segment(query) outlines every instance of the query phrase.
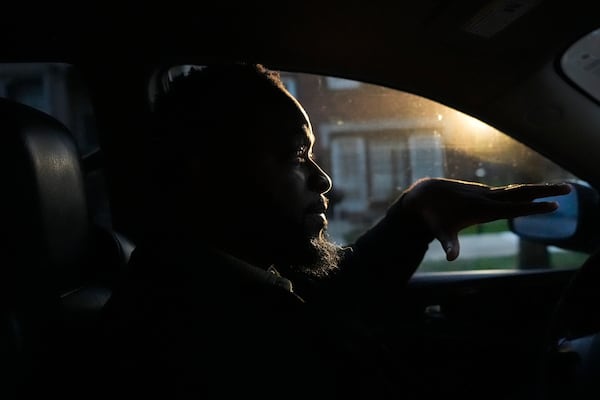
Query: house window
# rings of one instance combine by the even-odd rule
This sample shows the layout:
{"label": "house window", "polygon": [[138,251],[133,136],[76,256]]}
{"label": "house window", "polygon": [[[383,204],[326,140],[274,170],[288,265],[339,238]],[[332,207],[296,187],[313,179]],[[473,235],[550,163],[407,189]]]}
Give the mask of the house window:
{"label": "house window", "polygon": [[370,200],[372,204],[387,204],[403,188],[408,184],[406,177],[405,169],[407,164],[406,155],[407,148],[403,141],[395,140],[385,138],[383,139],[373,139],[369,141],[369,156]]}
{"label": "house window", "polygon": [[355,213],[364,211],[367,207],[367,193],[366,188],[363,183],[366,179],[366,149],[365,140],[359,136],[338,136],[332,142],[332,177],[338,189],[341,189],[344,199],[343,206],[338,209],[341,212]]}
{"label": "house window", "polygon": [[410,153],[410,163],[411,181],[414,182],[419,179],[427,177],[444,177],[444,156],[441,137],[436,131],[429,133],[420,133],[412,135],[408,138]]}

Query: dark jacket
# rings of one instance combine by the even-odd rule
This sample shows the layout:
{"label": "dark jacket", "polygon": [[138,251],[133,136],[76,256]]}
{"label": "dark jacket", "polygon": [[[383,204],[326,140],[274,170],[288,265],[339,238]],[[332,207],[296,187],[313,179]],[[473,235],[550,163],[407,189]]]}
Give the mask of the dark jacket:
{"label": "dark jacket", "polygon": [[[369,312],[388,294],[399,290],[420,262],[431,238],[426,232],[395,233],[396,229],[384,221],[367,233],[351,248],[338,273],[324,282],[303,282],[297,285],[271,271],[265,271],[228,255],[201,245],[169,240],[157,240],[141,244],[133,254],[129,278],[109,303],[105,316],[105,348],[103,356],[112,366],[106,380],[108,388],[119,387],[119,394],[136,398],[190,398],[196,396],[227,398],[240,395],[255,398],[385,398],[396,397],[402,378],[383,341],[368,325]],[[384,237],[397,244],[387,255],[378,250]],[[399,260],[403,260],[405,265],[389,266]]]}

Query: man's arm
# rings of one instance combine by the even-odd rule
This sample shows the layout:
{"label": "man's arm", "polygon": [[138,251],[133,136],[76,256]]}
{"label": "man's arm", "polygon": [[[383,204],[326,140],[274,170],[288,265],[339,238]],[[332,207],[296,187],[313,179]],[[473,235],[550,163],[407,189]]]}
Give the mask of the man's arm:
{"label": "man's arm", "polygon": [[[332,280],[331,285],[347,293],[364,293],[369,296],[402,287],[410,278],[421,262],[430,242],[436,238],[444,250],[448,261],[453,261],[458,257],[460,249],[457,233],[466,227],[495,220],[554,211],[558,206],[556,202],[534,201],[541,198],[567,194],[572,188],[567,184],[523,184],[495,187],[473,182],[436,178],[429,178],[418,181],[402,193],[379,222],[361,236],[354,244],[347,248],[338,274]],[[369,285],[376,289],[369,290]]]}
{"label": "man's arm", "polygon": [[316,299],[335,302],[343,307],[355,305],[363,306],[367,303],[381,303],[381,297],[398,294],[421,263],[430,243],[434,237],[424,220],[417,214],[406,210],[403,203],[407,191],[405,191],[388,210],[385,216],[363,234],[352,244],[343,248],[338,270],[325,279],[317,282],[306,296]]}
{"label": "man's arm", "polygon": [[408,189],[400,196],[388,210],[385,216],[358,238],[348,249],[341,265],[341,270],[345,273],[372,275],[372,279],[393,285],[403,286],[419,266],[434,236],[423,218],[418,214],[412,212],[405,207],[404,201],[408,193]]}

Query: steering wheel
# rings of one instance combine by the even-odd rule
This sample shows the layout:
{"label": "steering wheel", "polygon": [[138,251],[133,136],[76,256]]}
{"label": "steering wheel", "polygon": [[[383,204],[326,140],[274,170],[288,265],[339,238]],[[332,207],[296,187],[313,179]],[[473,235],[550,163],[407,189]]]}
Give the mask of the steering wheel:
{"label": "steering wheel", "polygon": [[592,254],[575,274],[562,295],[555,309],[547,339],[547,351],[544,356],[541,371],[541,398],[550,400],[559,399],[600,399],[600,248]]}

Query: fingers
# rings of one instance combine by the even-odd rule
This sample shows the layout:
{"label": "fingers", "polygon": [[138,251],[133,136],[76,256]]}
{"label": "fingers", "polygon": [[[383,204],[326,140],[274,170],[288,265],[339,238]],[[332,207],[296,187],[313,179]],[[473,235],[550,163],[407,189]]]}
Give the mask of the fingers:
{"label": "fingers", "polygon": [[410,199],[414,210],[423,216],[428,226],[442,246],[448,261],[453,261],[459,256],[460,246],[458,239],[458,232],[468,226],[503,219],[509,219],[529,215],[553,212],[558,208],[558,201],[536,201],[541,199],[568,194],[572,189],[571,185],[565,183],[555,184],[523,184],[497,187],[453,181],[439,180],[429,180],[423,182],[418,188],[405,197],[404,206],[408,207]]}
{"label": "fingers", "polygon": [[551,201],[549,202],[540,202],[518,203],[507,206],[507,218],[511,218],[528,215],[553,212],[558,209],[559,205],[557,202]]}
{"label": "fingers", "polygon": [[501,187],[492,188],[489,193],[494,199],[499,200],[526,201],[531,201],[535,199],[554,196],[559,196],[567,194],[573,189],[569,184],[562,183],[560,184],[534,184],[512,185]]}
{"label": "fingers", "polygon": [[455,260],[458,256],[460,251],[460,245],[458,239],[459,238],[455,235],[453,239],[446,241],[442,244],[442,246],[446,254],[446,257],[447,261],[451,261]]}
{"label": "fingers", "polygon": [[[490,206],[489,213],[486,217],[481,219],[479,223],[489,222],[493,220],[506,219],[529,215],[552,212],[558,208],[558,203],[553,201],[549,202],[516,202],[494,201]],[[443,230],[433,224],[434,235],[440,243],[446,255],[447,261],[452,261],[458,258],[460,251],[460,243],[458,239],[458,232],[460,229],[453,230],[449,232]]]}
{"label": "fingers", "polygon": [[517,202],[497,201],[489,202],[485,217],[479,222],[485,222],[500,219],[506,219],[515,218],[521,216],[546,213],[552,212],[558,209],[559,205],[556,201],[533,202],[527,201]]}
{"label": "fingers", "polygon": [[436,230],[438,231],[433,233],[440,243],[444,252],[445,252],[447,261],[451,261],[455,260],[458,256],[460,251],[460,244],[458,238],[458,232],[454,231],[450,232],[446,232],[441,230]]}

